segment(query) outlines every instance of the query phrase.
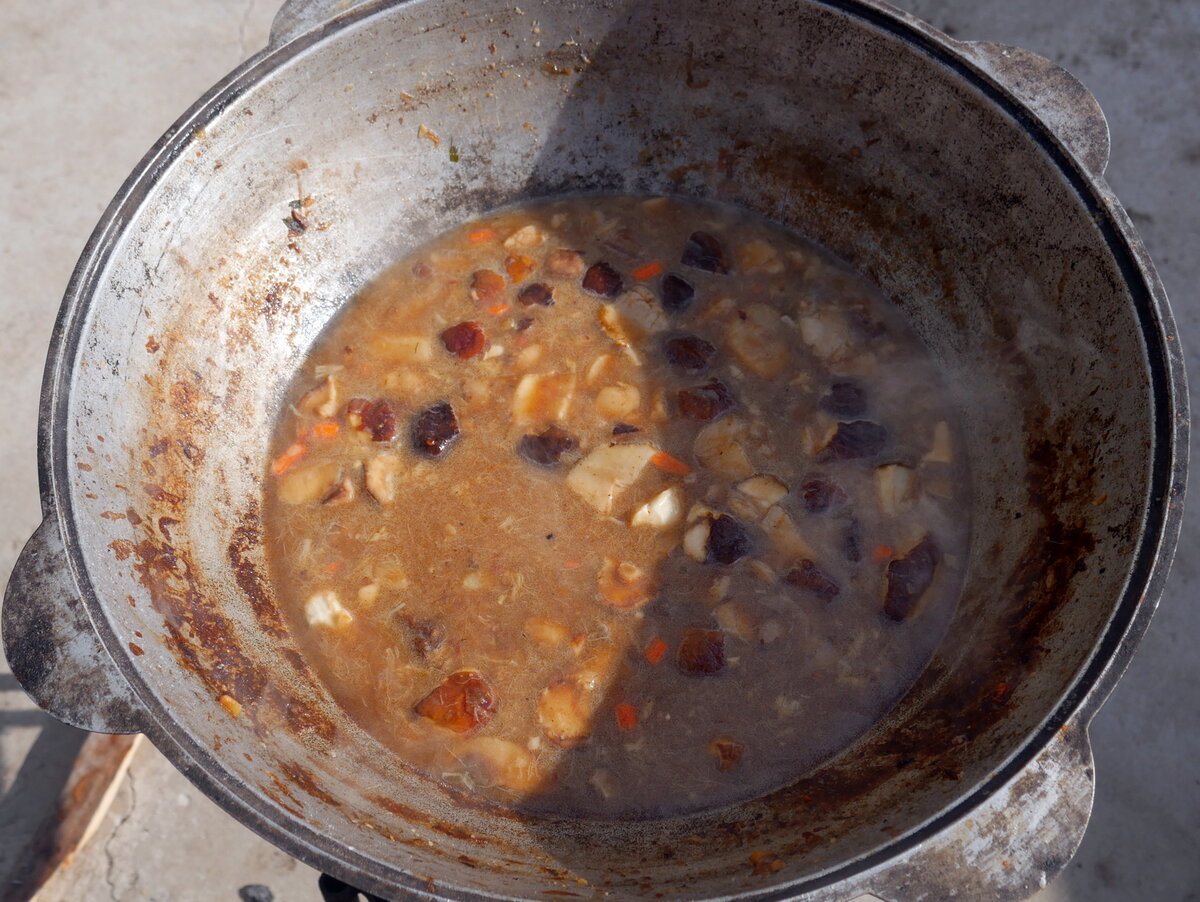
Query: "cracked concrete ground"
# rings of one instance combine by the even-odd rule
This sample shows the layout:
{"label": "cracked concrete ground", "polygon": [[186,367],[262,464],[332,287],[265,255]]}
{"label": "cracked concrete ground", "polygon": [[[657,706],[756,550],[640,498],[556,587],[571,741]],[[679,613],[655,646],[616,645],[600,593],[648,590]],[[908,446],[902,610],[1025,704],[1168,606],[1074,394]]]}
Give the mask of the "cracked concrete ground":
{"label": "cracked concrete ground", "polygon": [[[42,362],[61,293],[87,235],[122,180],[167,125],[206,88],[263,43],[276,0],[124,0],[0,3],[0,368],[6,401],[6,428],[0,431],[4,517],[0,527],[0,574],[6,574],[39,518],[34,440]],[[1200,260],[1195,249],[1200,233],[1200,107],[1194,97],[1200,78],[1200,2],[1186,0],[898,0],[902,5],[958,38],[1006,42],[1037,51],[1067,66],[1093,90],[1109,117],[1114,143],[1108,178],[1138,225],[1170,293],[1193,374],[1200,365]],[[1200,745],[1200,704],[1191,690],[1200,683],[1200,664],[1189,639],[1200,632],[1200,614],[1192,601],[1200,576],[1200,563],[1189,554],[1200,536],[1195,505],[1185,523],[1182,550],[1162,605],[1126,677],[1092,727],[1099,787],[1095,812],[1081,851],[1062,877],[1035,897],[1038,902],[1200,899],[1200,775],[1192,751]],[[316,873],[248,833],[182,779],[153,748],[143,745],[98,835],[43,895],[48,900],[236,901],[239,886],[267,884],[281,901],[316,902]],[[81,738],[33,710],[11,678],[0,669],[0,875],[8,873],[39,814],[47,809]]]}

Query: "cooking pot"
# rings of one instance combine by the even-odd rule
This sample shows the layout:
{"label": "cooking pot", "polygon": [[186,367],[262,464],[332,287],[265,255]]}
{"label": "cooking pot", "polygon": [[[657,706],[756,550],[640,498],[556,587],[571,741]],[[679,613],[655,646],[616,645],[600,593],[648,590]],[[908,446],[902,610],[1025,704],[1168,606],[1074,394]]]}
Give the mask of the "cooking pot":
{"label": "cooking pot", "polygon": [[[99,732],[144,731],[174,764],[231,814],[293,855],[384,898],[643,897],[837,900],[869,891],[887,900],[1024,897],[1065,865],[1085,828],[1094,786],[1086,726],[1124,668],[1158,600],[1179,528],[1187,443],[1185,372],[1163,288],[1127,216],[1104,182],[1108,129],[1095,100],[1068,73],[1021,49],[958,41],[873,0],[752,0],[721,6],[700,0],[576,3],[292,2],[278,16],[269,47],[218,84],[164,136],[123,186],[91,238],[67,289],[46,365],[39,444],[44,521],[23,552],[5,594],[3,639],[13,672],[37,702],[68,723]],[[261,510],[268,438],[277,404],[310,343],[349,297],[408,248],[461,219],[525,198],[576,191],[664,192],[730,201],[802,231],[852,263],[898,303],[946,372],[962,410],[972,474],[973,535],[961,605],[931,665],[894,711],[850,748],[782,790],[737,806],[664,820],[613,822],[521,816],[470,803],[404,767],[339,709],[300,656],[276,608],[264,561]],[[308,196],[305,223],[290,214]]]}

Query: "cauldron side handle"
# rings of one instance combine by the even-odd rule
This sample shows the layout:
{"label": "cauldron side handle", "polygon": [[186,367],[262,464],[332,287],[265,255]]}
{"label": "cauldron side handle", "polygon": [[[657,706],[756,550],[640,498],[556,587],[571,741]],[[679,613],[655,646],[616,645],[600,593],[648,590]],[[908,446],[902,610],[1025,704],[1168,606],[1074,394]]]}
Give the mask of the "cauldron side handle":
{"label": "cauldron side handle", "polygon": [[363,5],[371,0],[284,0],[272,23],[268,45],[268,50],[273,50],[310,31],[327,24],[336,18],[359,6]]}
{"label": "cauldron side handle", "polygon": [[1067,866],[1083,839],[1092,808],[1095,786],[1092,754],[1084,717],[1076,715],[1036,758],[976,809],[962,815],[955,824],[904,854],[852,880],[848,895],[839,898],[888,902],[943,902],[948,899],[986,899],[990,902],[1017,902],[1028,898],[1051,881]]}
{"label": "cauldron side handle", "polygon": [[1088,174],[1097,179],[1102,178],[1110,156],[1110,134],[1107,120],[1096,98],[1073,74],[1047,58],[1018,47],[985,41],[956,42],[956,49],[1000,87],[1033,113],[1081,164]]}
{"label": "cauldron side handle", "polygon": [[12,673],[32,700],[41,708],[68,725],[93,732],[123,734],[142,732],[145,714],[134,693],[99,640],[86,611],[70,568],[56,516],[47,516],[25,545],[5,589],[0,621],[4,652]]}

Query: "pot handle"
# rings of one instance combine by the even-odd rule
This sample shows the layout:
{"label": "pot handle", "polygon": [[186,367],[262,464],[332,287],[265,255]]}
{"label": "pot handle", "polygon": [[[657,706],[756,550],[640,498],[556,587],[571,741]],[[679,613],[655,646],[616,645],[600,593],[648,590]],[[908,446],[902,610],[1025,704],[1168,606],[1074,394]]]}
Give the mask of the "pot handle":
{"label": "pot handle", "polygon": [[1102,177],[1109,159],[1110,137],[1107,120],[1096,98],[1073,74],[1045,57],[1017,47],[991,42],[956,42],[960,52],[1042,120],[1053,133],[1092,175]]}
{"label": "pot handle", "polygon": [[272,21],[268,46],[268,50],[273,50],[355,8],[364,4],[369,0],[285,0]]}
{"label": "pot handle", "polygon": [[1084,722],[1078,718],[1068,723],[1039,755],[980,806],[959,819],[953,826],[929,839],[898,860],[880,866],[880,871],[865,877],[856,889],[885,902],[938,902],[953,898],[1011,902],[1026,899],[1064,870],[1080,845],[1090,816],[1095,786],[1092,753]]}
{"label": "pot handle", "polygon": [[133,692],[102,645],[82,603],[80,593],[69,568],[66,551],[55,516],[47,517],[24,546],[5,590],[0,621],[4,653],[14,677],[38,706],[66,724],[89,731],[114,734],[141,732],[144,712]]}

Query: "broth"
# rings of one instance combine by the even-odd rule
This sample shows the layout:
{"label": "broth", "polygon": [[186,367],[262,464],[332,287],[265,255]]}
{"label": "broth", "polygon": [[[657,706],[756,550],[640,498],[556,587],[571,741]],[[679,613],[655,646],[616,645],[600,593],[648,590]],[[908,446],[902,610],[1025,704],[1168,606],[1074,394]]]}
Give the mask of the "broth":
{"label": "broth", "polygon": [[266,532],[273,583],[306,659],[353,718],[412,767],[496,804],[598,818],[663,816],[745,800],[786,784],[845,747],[880,719],[914,682],[939,643],[956,602],[968,535],[968,486],[954,412],[936,367],[896,308],[848,266],[794,233],[732,207],[662,197],[584,196],[528,204],[461,225],[400,260],[348,306],[310,351],[278,424],[267,482]]}

